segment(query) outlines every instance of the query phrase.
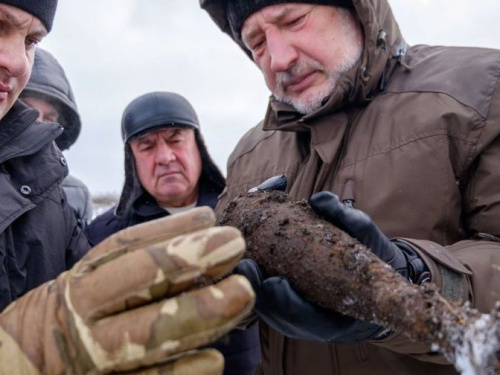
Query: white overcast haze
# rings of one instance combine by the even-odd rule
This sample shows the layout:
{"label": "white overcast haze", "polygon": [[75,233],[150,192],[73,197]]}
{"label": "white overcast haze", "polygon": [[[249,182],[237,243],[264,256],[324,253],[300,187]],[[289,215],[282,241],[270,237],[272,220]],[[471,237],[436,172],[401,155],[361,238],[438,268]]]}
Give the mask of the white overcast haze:
{"label": "white overcast haze", "polygon": [[[199,8],[198,0],[60,0],[53,30],[40,45],[52,53],[63,66],[73,87],[83,124],[82,131],[76,144],[66,153],[71,173],[85,182],[93,194],[120,193],[123,182],[123,148],[120,132],[121,115],[127,104],[136,97],[150,91],[175,91],[186,97],[194,106],[200,119],[203,135],[211,155],[225,175],[226,160],[240,137],[263,117],[269,93],[257,68],[230,38],[218,30],[206,12]],[[409,44],[460,45],[500,48],[500,34],[498,27],[500,8],[500,0],[392,0],[391,4],[405,39]]]}

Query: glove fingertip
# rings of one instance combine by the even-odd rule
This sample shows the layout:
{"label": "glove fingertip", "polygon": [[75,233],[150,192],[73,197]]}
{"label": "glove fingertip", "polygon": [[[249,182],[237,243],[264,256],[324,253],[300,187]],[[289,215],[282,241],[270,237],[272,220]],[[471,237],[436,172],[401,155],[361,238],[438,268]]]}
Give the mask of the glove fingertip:
{"label": "glove fingertip", "polygon": [[264,273],[257,264],[256,262],[250,259],[242,259],[235,268],[233,273],[241,275],[247,278],[251,284],[254,289],[260,289],[262,281],[265,277]]}
{"label": "glove fingertip", "polygon": [[337,196],[334,194],[328,191],[321,191],[312,195],[309,199],[309,203],[313,208],[318,207],[316,208],[321,209],[323,205],[333,205],[340,201],[339,200]]}

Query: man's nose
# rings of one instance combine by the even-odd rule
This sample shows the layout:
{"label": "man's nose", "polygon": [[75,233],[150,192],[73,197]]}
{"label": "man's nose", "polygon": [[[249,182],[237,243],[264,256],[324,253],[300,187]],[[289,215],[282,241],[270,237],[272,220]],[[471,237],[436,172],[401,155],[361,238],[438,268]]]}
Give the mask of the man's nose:
{"label": "man's nose", "polygon": [[160,141],[156,150],[156,163],[159,164],[167,164],[177,159],[175,153],[171,147],[165,142]]}
{"label": "man's nose", "polygon": [[23,40],[16,40],[19,38],[8,38],[10,39],[0,41],[0,68],[10,77],[20,77],[30,73],[30,63],[27,54],[26,47]]}
{"label": "man's nose", "polygon": [[271,61],[271,70],[275,73],[287,71],[295,64],[298,58],[298,51],[290,41],[278,30],[269,30],[266,37],[266,41],[268,45],[268,49]]}

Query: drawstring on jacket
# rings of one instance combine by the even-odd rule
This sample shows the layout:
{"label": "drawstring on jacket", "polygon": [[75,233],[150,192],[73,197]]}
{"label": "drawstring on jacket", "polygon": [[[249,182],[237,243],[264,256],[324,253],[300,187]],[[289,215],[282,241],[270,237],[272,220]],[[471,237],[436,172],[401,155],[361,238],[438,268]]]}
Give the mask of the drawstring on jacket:
{"label": "drawstring on jacket", "polygon": [[408,45],[404,42],[402,42],[400,46],[396,49],[396,54],[395,52],[394,57],[397,59],[398,63],[404,67],[406,71],[411,71],[411,67],[407,64],[406,60]]}
{"label": "drawstring on jacket", "polygon": [[[411,67],[407,64],[405,60],[407,51],[407,46],[404,41],[397,47],[393,57],[398,61],[396,62],[404,67],[406,71],[411,71]],[[382,29],[379,33],[377,37],[377,46],[384,52],[388,51],[387,39],[387,35],[386,31]],[[390,68],[390,60],[387,61],[385,68],[382,74],[379,85],[379,90],[384,91],[387,85],[387,74]]]}

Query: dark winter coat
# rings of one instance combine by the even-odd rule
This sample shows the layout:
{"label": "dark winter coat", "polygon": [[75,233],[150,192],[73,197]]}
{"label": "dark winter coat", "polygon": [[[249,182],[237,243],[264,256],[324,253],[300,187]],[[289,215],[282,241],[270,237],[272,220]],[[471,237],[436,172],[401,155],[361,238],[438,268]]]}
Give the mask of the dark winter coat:
{"label": "dark winter coat", "polygon": [[[305,117],[290,107],[271,99],[264,121],[245,135],[228,160],[227,187],[217,208],[221,209],[230,199],[274,175],[283,174],[289,179],[288,192],[296,199],[307,199],[315,192],[327,190],[339,195],[340,199],[354,201],[354,206],[368,213],[387,236],[408,238],[430,268],[433,280],[448,299],[459,301],[470,300],[480,311],[489,312],[500,295],[500,167],[500,51],[476,48],[406,46],[386,0],[351,0],[365,31],[365,49],[360,63],[344,76],[322,107]],[[262,323],[260,335],[264,361],[257,374],[273,375],[456,374],[455,369],[429,347],[411,342],[397,331],[382,341],[348,345],[333,345],[289,339]],[[223,9],[217,0],[201,0],[222,29],[228,30]]]}
{"label": "dark winter coat", "polygon": [[[169,215],[167,211],[159,206],[156,202],[148,193],[144,191],[135,177],[129,171],[134,171],[130,149],[127,145],[126,148],[125,164],[129,166],[125,184],[118,207],[113,207],[93,220],[86,230],[90,240],[94,246],[111,235],[125,228]],[[255,369],[261,360],[258,333],[258,325],[254,324],[245,330],[236,329],[230,332],[228,336],[209,346],[217,349],[224,355],[225,361],[224,375],[252,375]],[[196,206],[209,206],[213,208],[217,205],[217,197],[222,192],[224,185],[224,178],[209,156],[202,139],[198,132],[196,137],[203,162],[203,169],[200,181],[199,197]]]}
{"label": "dark winter coat", "polygon": [[76,218],[59,185],[67,173],[66,161],[59,150],[54,145],[53,140],[63,131],[59,125],[36,123],[37,112],[18,101],[0,122],[0,311],[4,309],[8,304],[39,285],[54,278],[69,268],[89,250],[89,244],[82,230],[77,224]]}

